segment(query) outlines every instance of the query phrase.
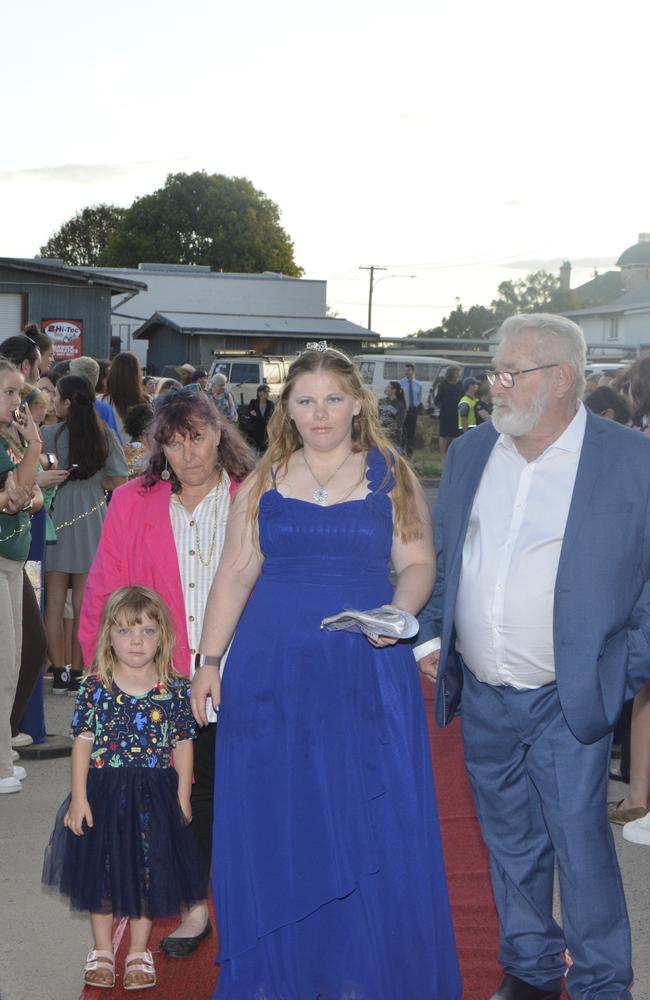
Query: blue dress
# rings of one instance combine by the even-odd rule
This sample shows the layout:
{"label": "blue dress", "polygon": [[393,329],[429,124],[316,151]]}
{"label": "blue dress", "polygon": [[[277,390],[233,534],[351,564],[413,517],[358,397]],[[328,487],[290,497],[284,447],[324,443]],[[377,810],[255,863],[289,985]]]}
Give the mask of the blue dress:
{"label": "blue dress", "polygon": [[70,735],[93,733],[94,739],[87,782],[87,795],[94,823],[80,838],[62,824],[72,796],[68,796],[59,810],[44,859],[43,884],[60,889],[75,909],[133,917],[167,917],[206,898],[208,878],[191,829],[183,815],[178,798],[178,776],[172,765],[171,754],[175,745],[196,735],[196,727],[189,706],[189,683],[180,679],[167,685],[158,684],[143,696],[128,695],[114,683],[106,688],[95,674],[85,678],[77,694]]}
{"label": "blue dress", "polygon": [[447,1000],[461,997],[461,986],[444,871],[424,707],[411,646],[404,644],[377,650],[358,634],[320,631],[320,619],[347,608],[368,609],[390,601],[392,590],[388,574],[393,531],[389,491],[395,483],[378,451],[368,454],[368,497],[327,507],[283,497],[275,488],[262,495],[259,518],[260,543],[265,559],[262,573],[243,614],[225,668],[217,738],[213,875],[220,939],[218,1000]]}

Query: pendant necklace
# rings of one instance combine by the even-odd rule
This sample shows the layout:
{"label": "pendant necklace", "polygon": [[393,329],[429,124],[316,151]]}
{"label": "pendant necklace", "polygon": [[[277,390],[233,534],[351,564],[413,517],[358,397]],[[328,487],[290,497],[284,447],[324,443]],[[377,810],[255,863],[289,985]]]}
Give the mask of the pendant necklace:
{"label": "pendant necklace", "polygon": [[222,493],[223,482],[221,479],[217,485],[213,503],[213,516],[209,549],[206,556],[202,549],[201,544],[198,524],[196,519],[192,514],[190,517],[189,526],[194,528],[195,542],[195,550],[201,563],[204,567],[208,567],[211,563],[215,552],[219,509],[219,504]]}
{"label": "pendant necklace", "polygon": [[317,503],[323,505],[329,497],[329,492],[326,488],[327,484],[330,482],[351,456],[354,453],[351,451],[329,477],[322,483],[321,483],[309,464],[303,450],[302,454],[306,467],[316,482],[318,488],[313,491],[312,496]]}

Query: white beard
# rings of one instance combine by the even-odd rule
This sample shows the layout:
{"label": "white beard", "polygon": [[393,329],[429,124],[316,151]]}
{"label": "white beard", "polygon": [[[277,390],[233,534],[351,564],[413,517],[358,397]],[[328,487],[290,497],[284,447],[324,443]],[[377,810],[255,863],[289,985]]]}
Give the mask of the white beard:
{"label": "white beard", "polygon": [[517,409],[508,401],[507,397],[501,397],[493,398],[493,405],[492,422],[495,429],[500,433],[508,434],[513,437],[521,437],[531,432],[537,424],[545,408],[549,394],[548,388],[543,388],[526,409]]}

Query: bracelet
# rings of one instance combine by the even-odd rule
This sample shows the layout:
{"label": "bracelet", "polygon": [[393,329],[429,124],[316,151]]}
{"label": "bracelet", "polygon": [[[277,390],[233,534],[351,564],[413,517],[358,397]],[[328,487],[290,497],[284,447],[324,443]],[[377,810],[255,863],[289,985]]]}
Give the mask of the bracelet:
{"label": "bracelet", "polygon": [[220,667],[222,656],[213,656],[197,653],[195,656],[195,670],[197,670],[204,666]]}

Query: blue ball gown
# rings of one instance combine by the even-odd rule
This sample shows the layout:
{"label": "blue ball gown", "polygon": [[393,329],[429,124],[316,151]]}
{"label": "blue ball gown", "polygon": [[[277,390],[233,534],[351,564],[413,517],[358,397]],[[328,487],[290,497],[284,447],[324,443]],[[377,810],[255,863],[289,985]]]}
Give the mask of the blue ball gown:
{"label": "blue ball gown", "polygon": [[377,650],[360,634],[320,631],[320,620],[345,608],[368,609],[391,601],[389,566],[393,529],[389,492],[395,483],[379,451],[368,453],[368,497],[327,507],[284,497],[274,488],[261,497],[259,523],[264,568],[238,626],[225,669],[217,737],[213,877],[220,938],[220,976],[214,1000],[456,1000],[462,994],[448,898],[423,701],[411,646],[404,644]]}

